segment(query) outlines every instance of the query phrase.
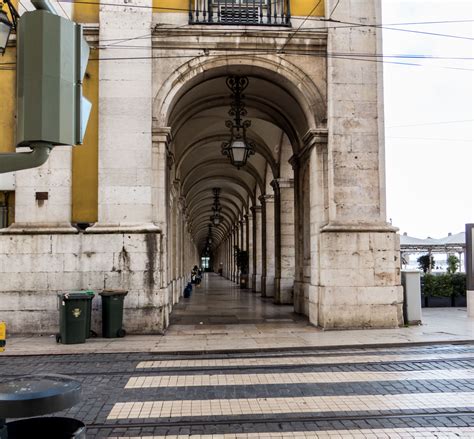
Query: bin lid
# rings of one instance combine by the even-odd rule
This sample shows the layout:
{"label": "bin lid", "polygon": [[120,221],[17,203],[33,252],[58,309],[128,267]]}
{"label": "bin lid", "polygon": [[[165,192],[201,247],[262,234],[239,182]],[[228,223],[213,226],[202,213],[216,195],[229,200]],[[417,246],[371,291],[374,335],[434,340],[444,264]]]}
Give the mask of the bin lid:
{"label": "bin lid", "polygon": [[0,418],[18,418],[23,417],[38,416],[63,410],[71,407],[80,401],[81,389],[81,383],[70,377],[62,375],[52,374],[35,375],[18,377],[7,379],[0,384]]}
{"label": "bin lid", "polygon": [[122,295],[124,296],[128,294],[128,291],[126,290],[114,289],[110,289],[108,290],[104,290],[100,293],[98,293],[102,296],[118,296]]}
{"label": "bin lid", "polygon": [[62,300],[75,300],[79,299],[86,300],[92,300],[94,296],[94,293],[90,294],[89,291],[70,291],[72,292],[60,293],[59,292],[58,297]]}

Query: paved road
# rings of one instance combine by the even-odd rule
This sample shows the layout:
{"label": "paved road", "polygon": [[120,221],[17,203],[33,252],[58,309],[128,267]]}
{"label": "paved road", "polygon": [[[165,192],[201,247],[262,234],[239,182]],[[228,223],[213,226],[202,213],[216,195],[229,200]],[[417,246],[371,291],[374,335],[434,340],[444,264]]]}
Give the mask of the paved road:
{"label": "paved road", "polygon": [[63,373],[74,376],[83,383],[83,403],[63,413],[82,420],[88,425],[88,438],[120,437],[228,439],[241,438],[339,438],[474,437],[474,345],[440,345],[436,346],[394,348],[287,351],[253,354],[159,355],[149,353],[11,357],[0,358],[2,377],[39,372]]}

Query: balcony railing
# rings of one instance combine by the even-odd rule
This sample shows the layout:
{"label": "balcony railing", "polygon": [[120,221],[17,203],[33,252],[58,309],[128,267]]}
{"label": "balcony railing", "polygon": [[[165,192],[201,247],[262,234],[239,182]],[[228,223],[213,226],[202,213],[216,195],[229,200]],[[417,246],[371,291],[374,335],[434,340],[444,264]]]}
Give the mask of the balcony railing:
{"label": "balcony railing", "polygon": [[190,24],[210,24],[233,25],[254,25],[291,26],[290,17],[291,19],[290,11],[289,0],[248,0],[244,1],[220,0],[190,0],[189,7],[189,20]]}

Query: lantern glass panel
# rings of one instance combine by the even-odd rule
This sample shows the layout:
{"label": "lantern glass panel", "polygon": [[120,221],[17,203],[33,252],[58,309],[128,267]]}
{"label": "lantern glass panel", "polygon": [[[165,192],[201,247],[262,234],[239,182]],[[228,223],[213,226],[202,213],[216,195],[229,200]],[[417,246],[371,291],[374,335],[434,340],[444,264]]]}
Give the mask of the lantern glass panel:
{"label": "lantern glass panel", "polygon": [[234,140],[231,147],[233,162],[237,164],[238,163],[243,163],[245,159],[246,153],[246,144],[241,140]]}

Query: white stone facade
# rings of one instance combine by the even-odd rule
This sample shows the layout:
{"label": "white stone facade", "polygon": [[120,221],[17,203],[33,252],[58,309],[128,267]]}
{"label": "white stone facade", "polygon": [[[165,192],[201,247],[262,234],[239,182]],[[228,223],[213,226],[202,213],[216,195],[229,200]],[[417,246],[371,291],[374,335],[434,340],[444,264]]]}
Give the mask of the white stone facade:
{"label": "white stone facade", "polygon": [[[151,0],[140,0],[129,5],[108,3],[100,6],[100,25],[90,26],[90,43],[100,46],[99,119],[99,216],[97,224],[80,233],[71,227],[71,158],[67,148],[55,149],[48,163],[35,170],[16,173],[16,223],[0,235],[0,320],[6,320],[12,332],[54,332],[57,327],[56,294],[70,290],[126,288],[125,327],[129,333],[161,333],[166,328],[173,305],[179,301],[193,265],[200,263],[200,256],[209,247],[214,270],[238,283],[246,275],[248,288],[281,304],[293,303],[295,311],[306,315],[311,323],[326,329],[399,326],[403,322],[398,235],[386,221],[385,196],[382,64],[350,59],[351,55],[381,53],[380,29],[369,27],[323,28],[320,21],[310,21],[296,34],[289,28],[187,25],[187,13],[152,13]],[[245,98],[251,126],[247,135],[256,143],[256,153],[245,167],[237,171],[221,153],[219,145],[230,137],[224,121],[229,118],[230,91],[225,86],[226,77],[231,74],[249,77]],[[340,1],[335,18],[348,22],[380,23],[379,0]],[[223,221],[211,230],[212,240],[208,243],[208,228],[213,199],[212,188],[220,187]],[[247,274],[234,262],[235,247],[250,253]],[[50,198],[40,205],[33,195],[44,187]],[[122,39],[126,42],[108,50],[110,42]],[[93,322],[97,329],[100,313],[95,309]],[[332,11],[334,1],[326,1],[326,11]],[[294,29],[302,18],[292,17]]]}

